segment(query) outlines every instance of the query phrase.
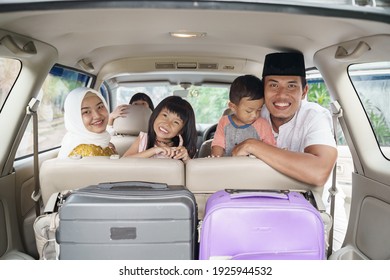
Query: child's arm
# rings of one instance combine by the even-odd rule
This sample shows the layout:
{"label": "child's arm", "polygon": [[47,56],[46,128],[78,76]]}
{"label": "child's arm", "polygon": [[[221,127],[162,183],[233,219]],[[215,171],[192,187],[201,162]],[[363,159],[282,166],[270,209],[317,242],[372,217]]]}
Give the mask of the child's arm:
{"label": "child's arm", "polygon": [[212,145],[211,152],[211,157],[222,157],[224,155],[225,151],[225,149],[219,146],[215,145],[213,147]]}
{"label": "child's arm", "polygon": [[146,158],[150,158],[158,154],[162,155],[168,158],[172,158],[175,154],[175,151],[170,147],[153,147],[144,151],[126,155],[126,156],[133,157]]}
{"label": "child's arm", "polygon": [[131,157],[137,154],[138,154],[138,149],[140,141],[140,137],[139,135],[129,148],[124,154],[123,157]]}
{"label": "child's arm", "polygon": [[225,153],[225,135],[224,128],[227,122],[228,122],[228,118],[226,116],[221,118],[217,126],[216,131],[214,135],[214,138],[211,145],[211,157],[222,157]]}
{"label": "child's arm", "polygon": [[262,138],[261,140],[265,143],[275,146],[277,145],[276,140],[273,134],[271,125],[268,122],[268,121],[263,118],[258,118],[254,124],[255,128],[258,132],[259,134]]}
{"label": "child's arm", "polygon": [[115,119],[119,117],[125,117],[127,113],[127,109],[129,108],[129,105],[123,104],[118,106],[117,106],[112,113],[109,114],[109,118],[108,125],[111,126],[112,126]]}
{"label": "child's arm", "polygon": [[123,157],[133,157],[146,158],[150,158],[157,154],[161,154],[167,157],[173,157],[175,154],[174,150],[171,149],[173,148],[167,147],[153,147],[141,152],[138,152],[139,145],[140,141],[140,136],[137,137],[137,138],[130,147],[124,154]]}

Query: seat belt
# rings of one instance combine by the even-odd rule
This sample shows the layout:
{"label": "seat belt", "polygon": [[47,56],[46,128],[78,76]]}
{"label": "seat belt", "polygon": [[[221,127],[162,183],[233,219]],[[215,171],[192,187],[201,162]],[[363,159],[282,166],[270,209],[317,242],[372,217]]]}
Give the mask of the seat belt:
{"label": "seat belt", "polygon": [[[334,222],[335,202],[335,198],[338,191],[337,188],[336,184],[337,184],[336,178],[337,168],[337,160],[333,168],[332,177],[332,184],[328,191],[329,191],[328,203],[329,201],[330,203],[330,216],[332,217],[331,228],[329,234],[329,244],[327,254],[328,259],[332,253],[333,247],[333,242]],[[338,119],[342,117],[343,112],[341,107],[337,100],[331,103],[332,116],[333,124],[333,131],[335,142],[337,147],[338,142],[337,137],[337,125]]]}
{"label": "seat belt", "polygon": [[39,172],[38,149],[38,121],[37,110],[39,106],[40,101],[36,98],[32,98],[26,108],[26,113],[18,132],[16,136],[7,159],[4,166],[0,176],[5,176],[11,174],[14,161],[17,149],[24,134],[29,121],[33,116],[33,142],[34,164],[34,181],[35,187],[31,197],[35,201],[35,205],[36,215],[40,215],[41,210],[40,209],[41,198],[39,180]]}
{"label": "seat belt", "polygon": [[19,130],[16,136],[11,148],[3,169],[1,172],[1,176],[5,176],[11,174],[13,170],[13,165],[15,158],[16,153],[22,138],[25,132],[26,127],[27,127],[31,117],[34,111],[36,112],[39,105],[39,100],[32,98],[27,107],[26,108],[26,112],[23,120],[19,128]]}
{"label": "seat belt", "polygon": [[38,119],[37,110],[40,102],[37,99],[33,98],[32,99],[27,107],[27,112],[25,113],[32,115],[33,121],[33,146],[34,168],[34,186],[35,184],[34,190],[31,196],[31,197],[35,202],[35,207],[36,217],[38,217],[41,213],[41,194],[39,180],[39,162],[38,151],[39,153],[38,144]]}

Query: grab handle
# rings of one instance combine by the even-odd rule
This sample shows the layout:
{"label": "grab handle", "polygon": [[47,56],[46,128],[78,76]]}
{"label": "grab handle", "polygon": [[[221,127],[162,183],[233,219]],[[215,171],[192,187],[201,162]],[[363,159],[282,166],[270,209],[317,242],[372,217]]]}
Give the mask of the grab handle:
{"label": "grab handle", "polygon": [[142,181],[126,181],[122,182],[114,182],[100,183],[98,186],[99,189],[103,189],[105,190],[109,189],[114,190],[122,190],[130,188],[143,189],[156,189],[161,190],[168,189],[168,188],[167,184],[163,183],[146,182]]}
{"label": "grab handle", "polygon": [[238,191],[226,190],[229,194],[230,192],[230,197],[233,199],[247,198],[256,197],[272,198],[283,199],[288,199],[288,191],[279,191],[271,190],[263,191],[265,190],[253,191]]}

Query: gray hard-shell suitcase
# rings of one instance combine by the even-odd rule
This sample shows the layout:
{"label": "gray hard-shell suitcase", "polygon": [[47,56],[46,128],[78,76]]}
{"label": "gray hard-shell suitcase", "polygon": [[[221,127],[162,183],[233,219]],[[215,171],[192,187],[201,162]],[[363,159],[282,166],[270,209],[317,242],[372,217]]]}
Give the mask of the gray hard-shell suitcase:
{"label": "gray hard-shell suitcase", "polygon": [[59,225],[56,238],[60,248],[59,259],[72,259],[76,260],[85,259],[127,259],[131,260],[159,259],[164,260],[195,259],[197,212],[196,202],[193,194],[183,186],[169,186],[165,184],[142,182],[118,182],[116,183],[104,183],[83,188],[73,192],[65,201],[59,210]]}

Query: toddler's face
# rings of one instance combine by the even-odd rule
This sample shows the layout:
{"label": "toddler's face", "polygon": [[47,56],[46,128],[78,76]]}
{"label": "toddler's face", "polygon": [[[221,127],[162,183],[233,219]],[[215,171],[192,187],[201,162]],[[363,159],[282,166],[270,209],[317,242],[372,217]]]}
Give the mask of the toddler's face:
{"label": "toddler's face", "polygon": [[157,137],[157,140],[163,141],[169,139],[169,140],[173,138],[179,134],[182,129],[184,125],[184,123],[182,119],[176,114],[171,112],[164,108],[160,112],[155,120],[154,125],[153,127]]}
{"label": "toddler's face", "polygon": [[109,117],[108,111],[99,97],[91,93],[87,93],[84,98],[81,105],[81,113],[84,126],[90,131],[96,133],[100,133],[105,132],[108,121],[108,115]]}
{"label": "toddler's face", "polygon": [[256,100],[249,100],[249,97],[245,97],[240,100],[240,103],[237,105],[231,103],[231,109],[233,110],[234,114],[233,119],[236,124],[236,125],[240,126],[248,124],[252,124],[258,117],[259,119],[261,109],[264,103],[264,98]]}

